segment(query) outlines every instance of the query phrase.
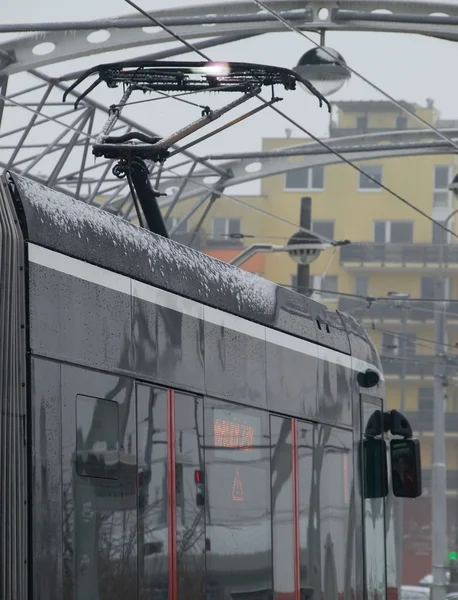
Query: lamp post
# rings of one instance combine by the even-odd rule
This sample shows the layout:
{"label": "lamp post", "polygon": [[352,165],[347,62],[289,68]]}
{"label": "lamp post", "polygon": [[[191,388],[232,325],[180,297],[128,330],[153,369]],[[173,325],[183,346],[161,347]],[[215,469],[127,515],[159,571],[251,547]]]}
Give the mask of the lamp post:
{"label": "lamp post", "polygon": [[290,244],[291,240],[284,246],[271,244],[257,243],[251,245],[229,262],[229,264],[239,267],[255,254],[260,253],[288,253],[292,259],[301,264],[308,264],[317,258],[323,249],[333,247],[334,244],[319,241]]}
{"label": "lamp post", "polygon": [[[309,82],[321,93],[326,96],[333,94],[340,90],[343,86],[350,78],[351,74],[342,55],[332,48],[326,47],[322,43],[322,47],[313,48],[301,56],[294,70],[297,74]],[[300,85],[307,91],[309,91],[307,87]]]}
{"label": "lamp post", "polygon": [[[402,292],[391,292],[387,294],[389,298],[397,300],[397,305],[402,309],[401,318],[401,330],[402,340],[398,344],[398,348],[403,348],[404,350],[400,359],[400,367],[401,371],[400,378],[400,411],[403,415],[405,410],[406,374],[406,361],[405,363],[407,344],[407,331],[406,306],[405,301],[409,300],[411,296],[410,293]],[[403,543],[404,523],[403,498],[396,498],[396,547],[397,569],[397,587],[400,592],[403,580]]]}

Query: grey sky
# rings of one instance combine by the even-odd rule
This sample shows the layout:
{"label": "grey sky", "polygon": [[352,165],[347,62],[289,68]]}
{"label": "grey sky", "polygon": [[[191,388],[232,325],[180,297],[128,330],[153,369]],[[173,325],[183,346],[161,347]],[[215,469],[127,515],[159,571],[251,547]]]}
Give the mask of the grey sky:
{"label": "grey sky", "polygon": [[[458,46],[453,43],[421,36],[379,33],[329,32],[325,43],[341,52],[350,66],[359,71],[396,98],[424,104],[427,97],[433,98],[443,118],[458,118],[458,108],[456,98],[457,87],[452,74],[452,66],[458,62]],[[48,0],[38,3],[34,0],[18,0],[2,6],[2,19],[4,23],[82,20],[133,14],[131,7],[121,0],[79,0],[75,2],[52,2]],[[211,58],[269,63],[287,67],[294,66],[301,54],[313,46],[296,33],[287,32],[283,34],[268,34],[259,38],[215,48],[209,51]],[[195,150],[199,153],[255,150],[259,149],[262,137],[283,136],[288,124],[272,111],[267,110]],[[301,90],[279,94],[286,99],[278,106],[317,135],[326,136],[329,119],[326,109],[320,109],[316,100]],[[195,118],[197,109],[181,112],[173,101],[155,103],[153,111],[150,104],[130,109],[130,114],[162,134],[169,133],[172,127]],[[353,75],[350,82],[338,93],[330,97],[331,101],[346,99],[379,99],[381,95]],[[109,60],[119,59],[123,54],[101,55],[67,64],[61,64],[42,69],[52,74],[58,74]],[[196,0],[160,0],[156,2],[137,0],[138,4],[147,10],[180,6],[201,5],[203,15],[210,3]],[[118,91],[99,90],[96,97],[108,104],[118,101]],[[142,47],[124,54],[128,57],[145,54],[149,51],[148,47]],[[374,8],[384,7],[381,2],[374,1]],[[227,4],[227,0],[216,0],[216,4]],[[303,136],[296,129],[292,136]],[[0,42],[7,39],[6,35],[0,35]],[[184,59],[195,59],[188,53]],[[153,46],[152,51],[158,50],[160,46]]]}

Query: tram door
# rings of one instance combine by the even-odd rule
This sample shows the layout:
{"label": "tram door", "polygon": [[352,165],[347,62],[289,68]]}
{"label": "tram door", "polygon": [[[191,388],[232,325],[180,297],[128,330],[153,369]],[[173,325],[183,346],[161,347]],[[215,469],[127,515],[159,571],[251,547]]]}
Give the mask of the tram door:
{"label": "tram door", "polygon": [[203,398],[142,384],[137,386],[137,414],[138,514],[138,557],[139,599],[144,600],[178,600],[186,597],[203,598],[205,572],[204,459]]}
{"label": "tram door", "polygon": [[[366,600],[386,600],[386,569],[385,502],[385,498],[369,498],[365,499],[363,494],[363,517],[365,564],[365,578]],[[361,411],[362,438],[368,421],[376,409],[382,410],[382,401],[362,395]],[[364,470],[361,468],[362,478],[364,478]],[[361,481],[362,489],[364,491],[364,481]],[[364,447],[362,443],[362,450],[364,453]],[[361,465],[365,464],[363,459]]]}

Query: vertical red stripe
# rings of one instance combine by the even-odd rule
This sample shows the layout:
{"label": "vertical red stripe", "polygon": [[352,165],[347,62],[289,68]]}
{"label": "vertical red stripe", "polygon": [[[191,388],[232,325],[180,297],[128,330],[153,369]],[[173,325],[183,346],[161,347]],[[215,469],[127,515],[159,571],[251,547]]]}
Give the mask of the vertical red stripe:
{"label": "vertical red stripe", "polygon": [[295,600],[300,600],[300,543],[299,520],[299,486],[298,463],[298,424],[296,419],[292,419],[291,428],[292,426],[292,454],[293,508],[294,544],[294,577],[295,581],[294,592],[294,596]]}
{"label": "vertical red stripe", "polygon": [[175,413],[174,392],[168,389],[167,394],[168,428],[167,437],[167,443],[168,493],[168,556],[169,578],[169,600],[177,600],[177,578],[176,533],[176,500],[175,451]]}

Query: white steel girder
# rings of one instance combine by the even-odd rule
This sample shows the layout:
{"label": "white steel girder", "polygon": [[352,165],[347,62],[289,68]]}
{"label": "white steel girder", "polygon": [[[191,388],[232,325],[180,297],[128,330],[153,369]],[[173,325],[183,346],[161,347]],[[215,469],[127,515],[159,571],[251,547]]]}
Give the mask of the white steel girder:
{"label": "white steel girder", "polygon": [[[317,142],[291,146],[269,152],[223,155],[212,155],[205,158],[215,164],[230,175],[225,184],[226,188],[297,169],[323,165],[338,164],[342,160],[334,154],[330,153]],[[436,154],[452,154],[457,152],[456,147],[448,141],[439,139],[436,133],[427,129],[359,135],[329,139],[325,142],[335,150],[348,157],[354,162],[373,159]],[[188,180],[185,187],[180,192],[180,201],[196,196],[212,188],[217,179],[213,170],[206,168],[196,170]],[[159,191],[169,194],[160,203],[163,207],[173,202],[175,193],[182,185],[182,176],[160,182]],[[454,141],[458,143],[458,129],[445,129],[440,131]]]}
{"label": "white steel girder", "polygon": [[[452,41],[458,41],[458,1],[448,0],[268,0],[269,7],[288,16],[296,26],[305,31],[333,30],[350,31],[379,31],[418,34],[432,36]],[[136,14],[122,19],[111,19],[95,22],[61,24],[65,29],[59,30],[59,24],[45,24],[52,30],[44,31],[40,24],[25,24],[22,30],[40,29],[42,33],[29,35],[0,44],[0,75],[8,75],[82,57],[130,48],[157,45],[170,41],[170,35],[158,27],[151,27],[151,23]],[[287,32],[285,25],[262,11],[250,0],[226,4],[212,4],[157,11],[150,13],[188,40],[211,37],[224,39],[236,32],[240,36],[260,35],[271,32]],[[0,26],[0,32],[11,30],[11,26]],[[130,20],[135,25],[129,28]],[[290,11],[298,12],[295,16]]]}

